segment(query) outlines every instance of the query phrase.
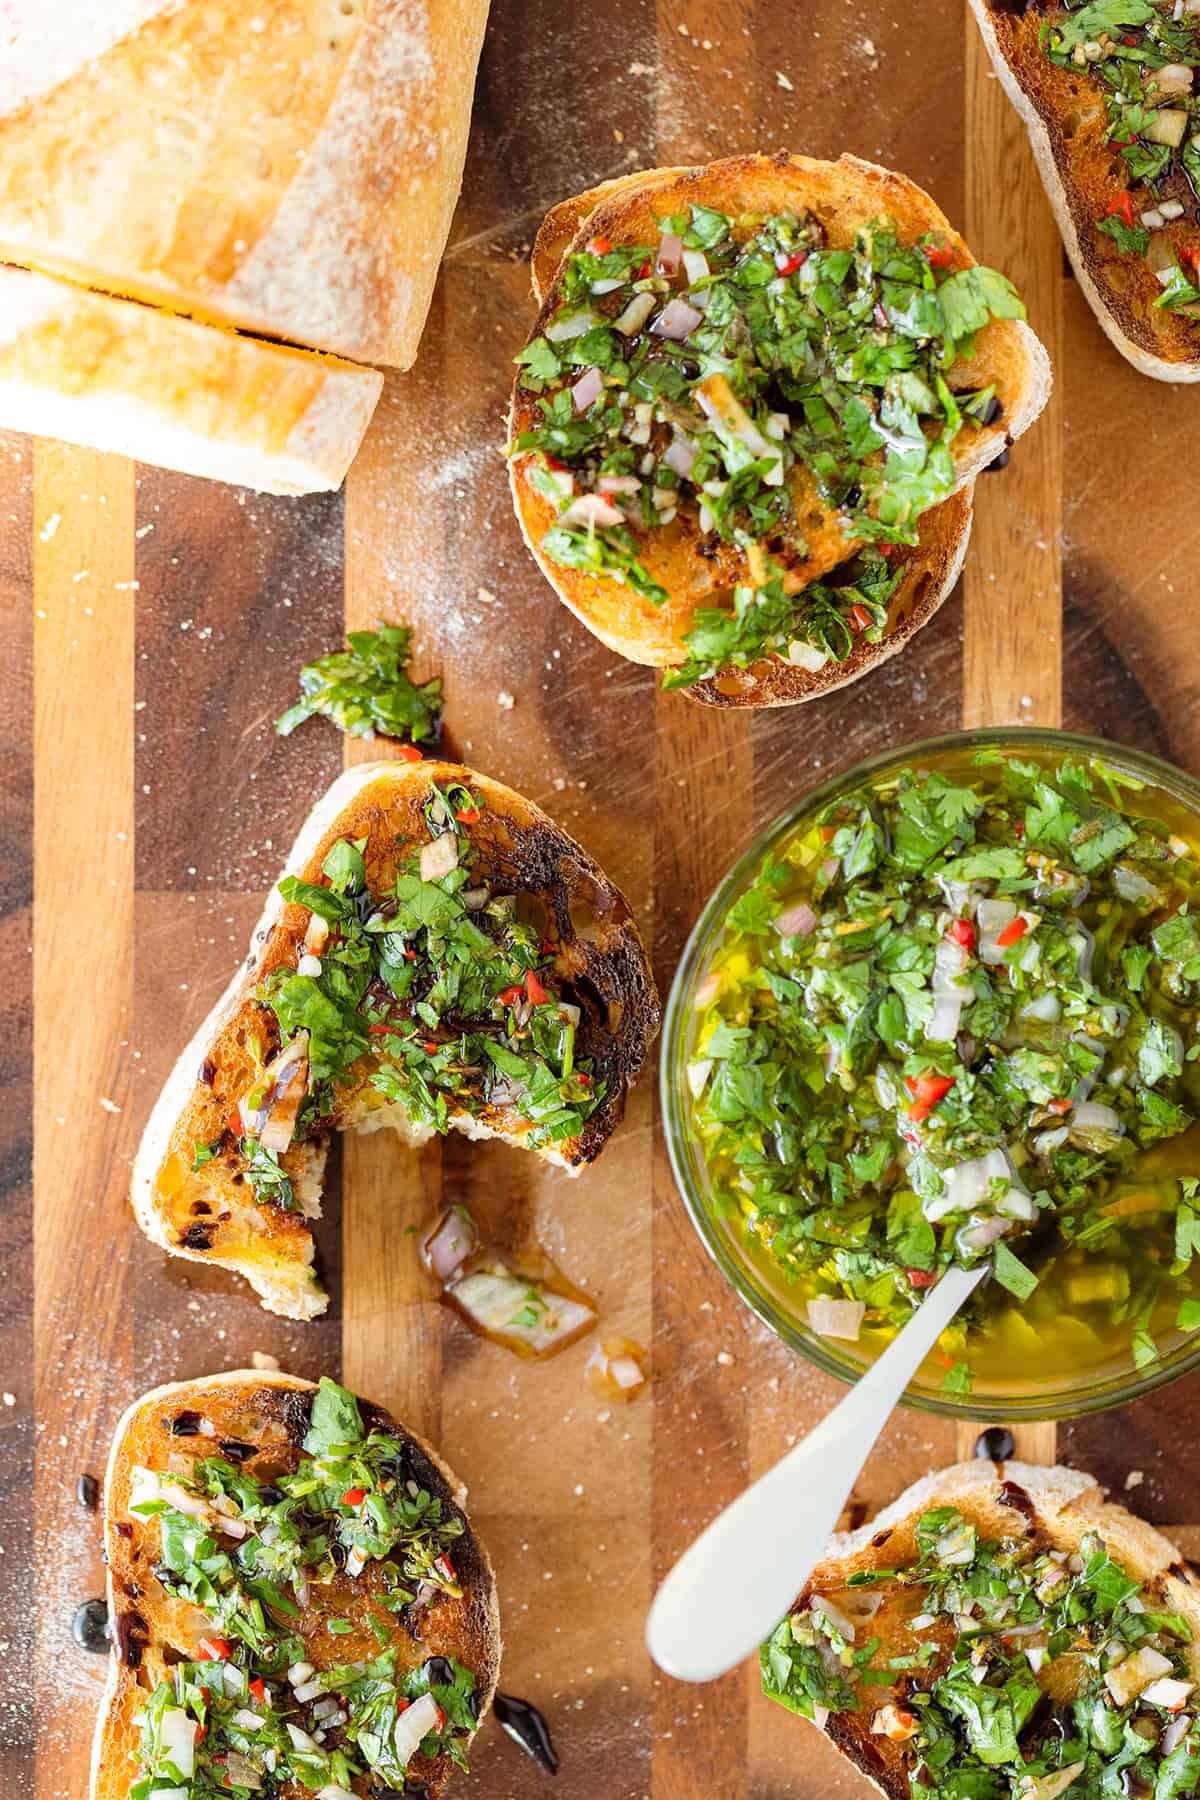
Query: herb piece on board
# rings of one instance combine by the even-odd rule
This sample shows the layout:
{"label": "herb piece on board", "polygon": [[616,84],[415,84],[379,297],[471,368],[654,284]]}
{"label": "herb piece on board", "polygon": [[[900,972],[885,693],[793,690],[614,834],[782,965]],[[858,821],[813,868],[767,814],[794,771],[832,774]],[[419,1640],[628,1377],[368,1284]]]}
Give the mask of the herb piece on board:
{"label": "herb piece on board", "polygon": [[302,698],[276,719],[277,734],[287,737],[309,717],[322,713],[347,735],[368,738],[375,734],[416,744],[437,740],[443,703],[441,680],[438,676],[418,686],[407,671],[412,635],[410,627],[379,622],[378,629],[347,633],[347,648],[305,664],[298,675]]}

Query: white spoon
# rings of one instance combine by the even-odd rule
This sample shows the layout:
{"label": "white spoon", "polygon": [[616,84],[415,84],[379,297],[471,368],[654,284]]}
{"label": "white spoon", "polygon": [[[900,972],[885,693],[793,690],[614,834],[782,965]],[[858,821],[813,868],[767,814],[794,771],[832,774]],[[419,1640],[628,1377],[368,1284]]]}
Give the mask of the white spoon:
{"label": "white spoon", "polygon": [[648,1616],[646,1638],[651,1657],[665,1672],[678,1679],[701,1683],[722,1676],[767,1639],[804,1585],[821,1556],[856,1479],[889,1416],[923,1360],[991,1265],[968,1269],[951,1267],[938,1281],[901,1332],[835,1408],[779,1462],[715,1518],[678,1561],[659,1588]]}

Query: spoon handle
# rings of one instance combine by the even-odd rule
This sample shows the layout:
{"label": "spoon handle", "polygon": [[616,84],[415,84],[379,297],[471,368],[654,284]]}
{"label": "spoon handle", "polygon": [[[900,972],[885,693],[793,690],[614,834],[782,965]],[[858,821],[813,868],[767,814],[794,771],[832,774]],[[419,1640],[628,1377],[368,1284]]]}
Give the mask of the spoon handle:
{"label": "spoon handle", "polygon": [[986,1265],[972,1269],[951,1268],[942,1276],[904,1328],[843,1399],[798,1445],[713,1520],[668,1573],[655,1598],[647,1622],[647,1647],[658,1666],[677,1679],[699,1682],[719,1677],[742,1660],[770,1634],[819,1561],[856,1478],[895,1405],[932,1346],[986,1272]]}

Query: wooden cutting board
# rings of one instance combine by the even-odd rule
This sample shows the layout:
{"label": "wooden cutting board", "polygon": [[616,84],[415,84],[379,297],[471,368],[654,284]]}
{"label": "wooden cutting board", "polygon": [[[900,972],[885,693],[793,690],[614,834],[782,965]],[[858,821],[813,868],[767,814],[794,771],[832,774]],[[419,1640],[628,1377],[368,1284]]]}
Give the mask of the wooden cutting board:
{"label": "wooden cutting board", "polygon": [[[561,1754],[560,1800],[779,1800],[865,1791],[813,1733],[761,1699],[751,1669],[697,1692],[651,1676],[641,1629],[652,1585],[702,1522],[838,1399],[838,1386],[783,1351],[719,1284],[674,1194],[647,1078],[602,1163],[574,1184],[501,1150],[455,1141],[415,1155],[378,1139],[345,1146],[320,1239],[336,1302],[321,1323],[295,1327],[259,1311],[244,1286],[166,1259],[136,1234],[126,1200],[130,1161],[158,1083],[234,965],[292,833],[343,758],[342,740],[320,721],[283,744],[271,732],[303,659],[334,647],[346,622],[407,619],[446,685],[451,750],[539,800],[598,856],[643,920],[664,992],[702,898],[754,831],[830,771],[910,738],[970,723],[1067,723],[1200,767],[1200,642],[1193,621],[1198,393],[1145,382],[1108,347],[1071,279],[1021,131],[991,77],[959,1],[710,0],[566,10],[548,0],[496,0],[480,78],[466,188],[417,369],[394,380],[343,497],[275,501],[44,442],[0,441],[0,596],[5,616],[7,774],[2,793],[5,1140],[0,1405],[0,1766],[5,1794],[81,1797],[102,1663],[71,1645],[71,1611],[101,1586],[98,1525],[73,1494],[79,1471],[100,1473],[115,1417],[141,1388],[270,1354],[297,1373],[335,1372],[435,1436],[471,1485],[474,1516],[495,1552],[506,1616],[504,1686],[546,1710]],[[982,257],[1015,277],[1056,366],[1055,400],[1004,472],[984,477],[964,588],[905,655],[844,694],[759,719],[701,711],[602,649],[558,605],[522,547],[508,505],[501,442],[511,359],[530,316],[526,250],[548,203],[636,166],[784,146],[831,157],[846,149],[903,169],[931,190]],[[504,1202],[603,1305],[605,1327],[653,1345],[653,1388],[628,1409],[606,1408],[583,1386],[584,1347],[538,1367],[475,1339],[415,1289],[411,1235],[444,1197]],[[1025,1434],[1026,1454],[1075,1459],[1169,1526],[1196,1519],[1195,1378],[1119,1414]],[[896,1417],[855,1498],[872,1508],[929,1467],[970,1451],[975,1432],[908,1412]],[[508,1800],[542,1794],[547,1779],[490,1725],[457,1792]]]}

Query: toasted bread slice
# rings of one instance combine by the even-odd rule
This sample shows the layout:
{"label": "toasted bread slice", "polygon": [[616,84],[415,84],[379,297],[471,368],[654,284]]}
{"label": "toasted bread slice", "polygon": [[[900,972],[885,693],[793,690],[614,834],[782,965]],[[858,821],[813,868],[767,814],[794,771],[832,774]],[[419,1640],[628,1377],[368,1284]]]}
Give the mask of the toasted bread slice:
{"label": "toasted bread slice", "polygon": [[[1062,69],[1045,55],[1038,40],[1043,26],[1063,11],[1057,7],[1015,7],[1000,0],[970,0],[998,79],[1026,125],[1033,152],[1076,276],[1096,318],[1112,343],[1141,373],[1170,382],[1200,382],[1200,323],[1179,313],[1153,307],[1163,290],[1143,256],[1122,253],[1112,238],[1098,234],[1095,224],[1129,186],[1127,168],[1106,136],[1105,91],[1087,67]],[[1188,205],[1181,218],[1156,229],[1178,251],[1197,244],[1194,205]],[[1143,188],[1147,208],[1153,197]]]}
{"label": "toasted bread slice", "polygon": [[[620,1117],[659,1021],[658,999],[644,949],[627,902],[586,852],[533,803],[500,784],[455,764],[433,762],[366,764],[344,773],[315,806],[290,853],[283,874],[320,886],[325,858],[341,839],[364,844],[366,887],[375,902],[394,890],[398,872],[431,838],[424,810],[439,791],[462,783],[479,801],[457,832],[481,883],[531,917],[547,960],[541,967],[546,985],[579,1010],[573,1064],[589,1064],[590,1109],[575,1135],[542,1141],[514,1097],[499,1098],[493,1085],[474,1106],[448,1096],[443,1128],[535,1147],[543,1158],[575,1173],[599,1154]],[[272,1011],[254,997],[258,984],[290,975],[313,942],[310,908],[273,889],[252,939],[250,956],[175,1065],[147,1125],[133,1169],[133,1204],[142,1230],[171,1253],[235,1270],[248,1278],[268,1309],[297,1319],[318,1315],[328,1302],[314,1272],[310,1219],[319,1215],[320,1187],[329,1130],[394,1128],[413,1143],[433,1136],[433,1125],[413,1122],[401,1099],[380,1093],[369,1077],[387,1057],[388,1027],[366,1040],[373,1047],[336,1084],[321,1117],[284,1147],[278,1161],[292,1188],[290,1207],[255,1198],[230,1115],[261,1086],[271,1045],[280,1039]],[[197,1145],[216,1149],[197,1169]]]}
{"label": "toasted bread slice", "polygon": [[[921,1602],[912,1588],[884,1581],[877,1586],[847,1585],[866,1571],[907,1567],[918,1559],[917,1524],[923,1515],[940,1508],[954,1508],[985,1542],[1028,1538],[1040,1549],[1075,1554],[1088,1533],[1100,1537],[1113,1559],[1147,1590],[1155,1605],[1183,1615],[1192,1627],[1193,1641],[1185,1648],[1193,1679],[1200,1678],[1200,1588],[1175,1547],[1162,1534],[1121,1507],[1108,1502],[1094,1477],[1068,1468],[979,1460],[950,1466],[915,1483],[869,1523],[852,1532],[835,1534],[792,1612],[803,1612],[819,1596],[851,1612],[865,1595],[883,1596],[861,1634],[880,1641],[870,1660],[875,1668],[892,1659],[910,1657],[926,1640],[907,1622]],[[859,1710],[832,1711],[816,1721],[837,1747],[888,1800],[911,1800],[906,1746],[872,1727],[878,1710],[933,1682],[950,1660],[950,1645],[937,1637],[939,1656],[927,1669],[863,1688]]]}
{"label": "toasted bread slice", "polygon": [[[904,240],[930,230],[946,234],[956,269],[972,266],[970,252],[929,197],[907,179],[848,156],[833,164],[784,155],[736,157],[699,168],[652,169],[621,178],[559,204],[547,217],[534,244],[531,280],[541,309],[530,338],[538,336],[559,305],[563,261],[598,236],[615,244],[653,240],[664,217],[696,203],[729,213],[791,211],[819,219],[830,247],[851,244],[858,227],[885,214],[894,219]],[[681,510],[672,522],[639,539],[639,556],[649,575],[666,589],[669,598],[660,607],[617,580],[562,566],[546,556],[541,544],[557,517],[556,505],[533,483],[536,455],[513,457],[510,472],[515,504],[527,543],[562,600],[597,636],[628,659],[665,668],[687,660],[683,639],[698,608],[712,605],[714,595],[753,577],[748,555],[732,543],[704,541],[695,515]],[[815,682],[800,668],[782,670],[774,680],[739,681],[736,670],[724,693],[709,682],[684,691],[719,704],[770,704],[799,699],[852,679],[904,642],[893,635],[900,621],[925,620],[951,586],[964,553],[970,502],[952,510],[905,559],[913,572],[893,597],[892,620],[881,644],[860,646],[848,662],[821,669]],[[955,450],[959,492],[1037,417],[1050,389],[1045,351],[1028,327],[1016,320],[995,320],[977,334],[975,355],[954,367],[955,386],[995,385],[1001,414],[994,425],[960,434]],[[839,569],[859,546],[838,516],[820,501],[808,473],[798,465],[791,482],[794,510],[801,520],[809,553],[796,577],[802,585]],[[512,440],[537,421],[536,398],[517,383],[510,418]]]}
{"label": "toasted bread slice", "polygon": [[[499,1613],[491,1562],[462,1512],[466,1490],[433,1449],[374,1405],[358,1403],[362,1431],[395,1441],[398,1477],[435,1501],[452,1550],[452,1579],[406,1609],[381,1604],[391,1579],[382,1559],[372,1555],[354,1575],[351,1562],[309,1578],[300,1599],[293,1580],[276,1582],[293,1609],[270,1605],[264,1633],[268,1646],[290,1637],[303,1640],[294,1659],[312,1666],[312,1674],[290,1681],[282,1660],[240,1638],[225,1620],[179,1591],[178,1559],[166,1564],[160,1516],[137,1510],[156,1491],[155,1474],[176,1485],[157,1495],[169,1505],[184,1491],[224,1552],[237,1556],[247,1541],[238,1505],[224,1511],[203,1506],[207,1495],[195,1467],[206,1458],[223,1457],[254,1483],[271,1485],[296,1472],[313,1418],[316,1384],[279,1372],[235,1371],[157,1387],[131,1405],[117,1427],[103,1492],[108,1602],[112,1647],[108,1680],[93,1742],[91,1800],[125,1800],[139,1774],[140,1714],[155,1690],[196,1658],[216,1692],[232,1693],[231,1666],[267,1685],[243,1692],[241,1703],[313,1733],[312,1705],[323,1703],[303,1686],[334,1666],[393,1654],[398,1678],[438,1657],[452,1659],[474,1677],[474,1722],[484,1717],[495,1690],[501,1650]],[[412,1792],[436,1800],[453,1772],[452,1756],[443,1745],[433,1759],[416,1752],[411,1763]],[[270,1790],[292,1798],[308,1791],[292,1780]],[[212,1717],[206,1740],[211,1754],[223,1734]],[[325,1732],[325,1751],[344,1743],[336,1725]],[[371,1775],[355,1775],[352,1792],[368,1794]],[[349,1518],[350,1508],[338,1508],[322,1519]],[[234,1652],[226,1661],[208,1654],[225,1646]]]}
{"label": "toasted bread slice", "polygon": [[[716,707],[760,707],[798,703],[850,684],[896,653],[933,617],[958,580],[969,542],[973,513],[972,483],[922,518],[917,546],[899,551],[893,564],[903,563],[904,574],[892,597],[886,631],[878,644],[862,639],[847,659],[812,671],[773,657],[745,669],[733,667],[683,690],[689,699]],[[697,601],[675,595],[650,619],[639,609],[632,643],[620,633],[624,609],[636,598],[614,583],[596,584],[606,590],[589,616],[580,612],[566,592],[562,596],[573,612],[611,648],[635,661],[665,666],[681,660],[683,638],[695,614]],[[643,172],[615,179],[558,204],[547,215],[535,239],[531,257],[531,283],[540,308],[571,245],[601,203],[612,196],[652,184],[664,174],[684,175],[681,170]]]}

